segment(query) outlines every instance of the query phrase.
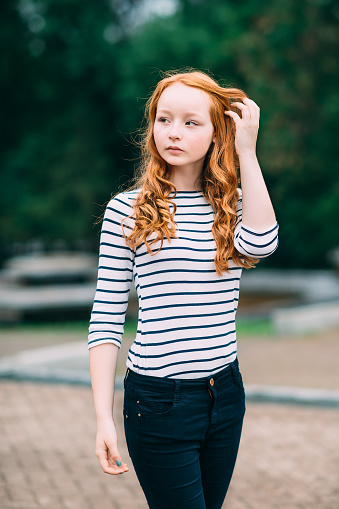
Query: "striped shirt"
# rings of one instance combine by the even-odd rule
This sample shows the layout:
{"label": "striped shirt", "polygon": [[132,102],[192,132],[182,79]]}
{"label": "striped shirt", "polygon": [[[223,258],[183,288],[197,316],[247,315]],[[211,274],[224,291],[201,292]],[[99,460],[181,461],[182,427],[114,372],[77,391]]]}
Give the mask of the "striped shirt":
{"label": "striped shirt", "polygon": [[[143,241],[134,251],[126,245],[120,223],[123,218],[134,213],[131,203],[141,189],[119,193],[108,204],[102,225],[97,286],[89,327],[88,348],[105,343],[113,343],[120,347],[123,331],[130,287],[133,279],[138,296],[139,308],[137,333],[128,355],[126,366],[138,373],[167,378],[192,379],[211,375],[223,369],[236,358],[237,351],[235,318],[238,302],[240,277],[242,269],[229,260],[229,272],[218,277],[214,264],[216,245],[211,229],[214,221],[214,212],[201,191],[178,191],[175,199],[173,191],[170,196],[178,206],[175,215],[177,238],[172,238],[170,244],[165,237],[162,249],[155,255],[149,254]],[[237,206],[238,221],[235,230],[235,246],[238,252],[257,258],[263,258],[274,252],[278,244],[278,223],[262,231],[255,230],[242,224],[242,210],[241,189]],[[130,218],[123,222],[127,237],[133,227],[134,219]],[[158,241],[150,246],[155,252],[161,245]],[[147,240],[155,237],[154,232]],[[170,204],[171,213],[174,207]]]}

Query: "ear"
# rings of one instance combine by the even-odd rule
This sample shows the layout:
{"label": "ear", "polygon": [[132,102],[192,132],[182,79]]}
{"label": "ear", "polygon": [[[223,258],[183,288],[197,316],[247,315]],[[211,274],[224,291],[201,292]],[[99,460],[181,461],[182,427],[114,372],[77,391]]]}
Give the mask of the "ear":
{"label": "ear", "polygon": [[212,139],[212,143],[215,143],[216,141],[216,134],[214,131],[214,135]]}

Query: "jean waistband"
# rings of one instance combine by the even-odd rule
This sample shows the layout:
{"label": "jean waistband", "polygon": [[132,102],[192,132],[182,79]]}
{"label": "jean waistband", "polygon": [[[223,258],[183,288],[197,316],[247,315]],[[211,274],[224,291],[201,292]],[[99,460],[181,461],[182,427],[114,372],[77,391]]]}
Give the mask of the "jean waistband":
{"label": "jean waistband", "polygon": [[238,376],[239,367],[238,364],[238,357],[234,361],[221,370],[214,374],[205,377],[193,379],[174,379],[150,376],[137,373],[129,368],[127,369],[124,381],[125,387],[127,379],[133,384],[142,388],[160,392],[168,390],[172,390],[180,386],[182,389],[193,390],[207,385],[212,386],[217,386],[233,378]]}

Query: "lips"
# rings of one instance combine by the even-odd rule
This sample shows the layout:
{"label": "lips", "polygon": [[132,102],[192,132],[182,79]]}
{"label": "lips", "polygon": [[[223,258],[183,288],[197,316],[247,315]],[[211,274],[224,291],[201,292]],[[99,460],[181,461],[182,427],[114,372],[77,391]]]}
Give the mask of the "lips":
{"label": "lips", "polygon": [[168,149],[166,150],[177,151],[179,152],[183,150],[176,146],[170,146],[166,148]]}

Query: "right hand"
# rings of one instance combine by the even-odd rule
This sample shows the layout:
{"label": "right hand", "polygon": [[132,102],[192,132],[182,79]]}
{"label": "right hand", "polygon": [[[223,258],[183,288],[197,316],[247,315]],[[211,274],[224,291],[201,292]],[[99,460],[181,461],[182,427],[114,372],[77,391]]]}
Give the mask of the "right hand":
{"label": "right hand", "polygon": [[[122,462],[117,446],[117,435],[114,422],[112,418],[109,418],[105,420],[98,421],[97,426],[96,446],[95,453],[104,472],[113,475],[121,474],[128,471],[129,469],[126,463]],[[119,468],[116,463],[117,461],[121,461],[121,465]]]}

